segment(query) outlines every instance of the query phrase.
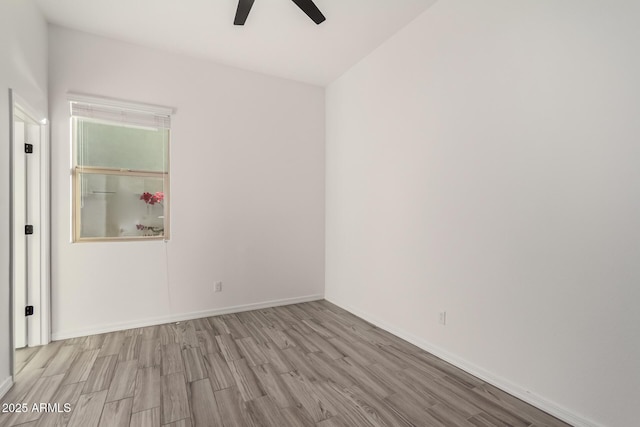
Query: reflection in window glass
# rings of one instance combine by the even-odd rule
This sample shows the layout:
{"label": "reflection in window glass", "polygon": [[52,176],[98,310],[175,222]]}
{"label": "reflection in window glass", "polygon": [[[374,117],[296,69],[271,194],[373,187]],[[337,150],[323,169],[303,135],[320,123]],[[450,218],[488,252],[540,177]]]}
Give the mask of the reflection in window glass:
{"label": "reflection in window glass", "polygon": [[80,173],[81,221],[80,238],[108,238],[146,236],[164,236],[164,196],[163,179],[151,177],[124,176],[88,173]]}

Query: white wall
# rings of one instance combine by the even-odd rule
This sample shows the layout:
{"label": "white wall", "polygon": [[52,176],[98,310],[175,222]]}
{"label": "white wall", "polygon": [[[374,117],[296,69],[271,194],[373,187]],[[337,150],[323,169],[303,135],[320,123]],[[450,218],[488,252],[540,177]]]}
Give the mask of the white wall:
{"label": "white wall", "polygon": [[10,252],[9,239],[10,164],[9,101],[8,95],[10,87],[33,107],[46,116],[47,108],[47,45],[46,38],[47,28],[44,19],[31,0],[2,0],[0,4],[0,215],[0,373],[0,393],[5,382],[10,376],[10,359],[12,350],[10,343],[10,295],[9,256]]}
{"label": "white wall", "polygon": [[[249,304],[322,297],[324,282],[324,88],[293,82],[50,26],[50,102],[52,137],[52,245],[53,339],[186,316]],[[69,91],[173,107],[171,151],[171,240],[167,242],[70,243],[70,146],[67,93]],[[223,281],[223,293],[212,292],[216,280]]]}
{"label": "white wall", "polygon": [[[390,329],[579,424],[622,426],[637,425],[636,407],[640,399],[640,159],[640,3],[632,1],[561,0],[513,1],[442,0],[335,82],[327,90],[327,232],[326,298]],[[438,311],[447,310],[447,326],[438,325]]]}

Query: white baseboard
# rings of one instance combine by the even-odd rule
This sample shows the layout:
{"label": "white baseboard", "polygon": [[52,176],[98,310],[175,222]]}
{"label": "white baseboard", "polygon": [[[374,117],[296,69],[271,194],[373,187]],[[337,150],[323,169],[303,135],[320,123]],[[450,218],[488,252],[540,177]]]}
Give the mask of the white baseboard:
{"label": "white baseboard", "polygon": [[280,306],[320,300],[324,298],[323,294],[313,295],[248,304],[214,309],[202,311],[177,314],[137,320],[128,322],[122,322],[106,324],[83,329],[52,332],[52,340],[55,341],[78,337],[118,331],[135,328],[151,326],[180,321],[184,321],[213,316]]}
{"label": "white baseboard", "polygon": [[10,376],[0,383],[0,399],[2,399],[5,395],[11,388],[13,384],[13,380],[11,376]]}
{"label": "white baseboard", "polygon": [[476,377],[558,418],[576,427],[606,427],[601,424],[583,417],[549,400],[486,370],[416,336],[379,319],[365,311],[335,299],[324,296],[326,300],[344,309],[378,327],[399,337],[434,355]]}

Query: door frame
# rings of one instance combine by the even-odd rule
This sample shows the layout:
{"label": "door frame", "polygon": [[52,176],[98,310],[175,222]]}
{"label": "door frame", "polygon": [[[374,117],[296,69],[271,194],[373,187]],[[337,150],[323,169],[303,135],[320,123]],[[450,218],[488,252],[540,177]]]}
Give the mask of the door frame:
{"label": "door frame", "polygon": [[29,205],[34,207],[35,211],[30,214],[31,220],[35,222],[38,231],[37,235],[32,236],[38,238],[39,248],[39,263],[34,267],[35,279],[28,290],[28,303],[36,307],[34,315],[28,322],[28,335],[27,346],[35,346],[47,344],[51,341],[51,290],[50,261],[51,257],[50,244],[50,160],[49,123],[46,115],[31,107],[29,103],[13,90],[9,88],[9,99],[10,107],[9,111],[10,149],[10,210],[9,215],[11,226],[9,239],[11,248],[9,266],[11,280],[10,289],[10,313],[11,343],[12,353],[11,366],[12,376],[15,372],[14,303],[15,287],[13,269],[16,255],[14,246],[15,238],[14,233],[15,219],[13,202],[14,194],[14,157],[15,143],[14,132],[15,108],[19,109],[39,125],[39,137],[38,146],[34,148],[34,158],[41,173],[34,194],[29,194]]}

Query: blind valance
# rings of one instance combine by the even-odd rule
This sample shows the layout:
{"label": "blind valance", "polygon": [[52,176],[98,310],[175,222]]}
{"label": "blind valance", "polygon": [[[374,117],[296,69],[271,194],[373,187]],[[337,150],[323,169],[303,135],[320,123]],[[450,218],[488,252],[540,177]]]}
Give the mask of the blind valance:
{"label": "blind valance", "polygon": [[170,129],[170,115],[173,111],[171,108],[140,104],[123,101],[118,101],[105,98],[91,97],[83,95],[69,95],[72,116],[120,123],[124,125],[148,127],[159,129]]}

